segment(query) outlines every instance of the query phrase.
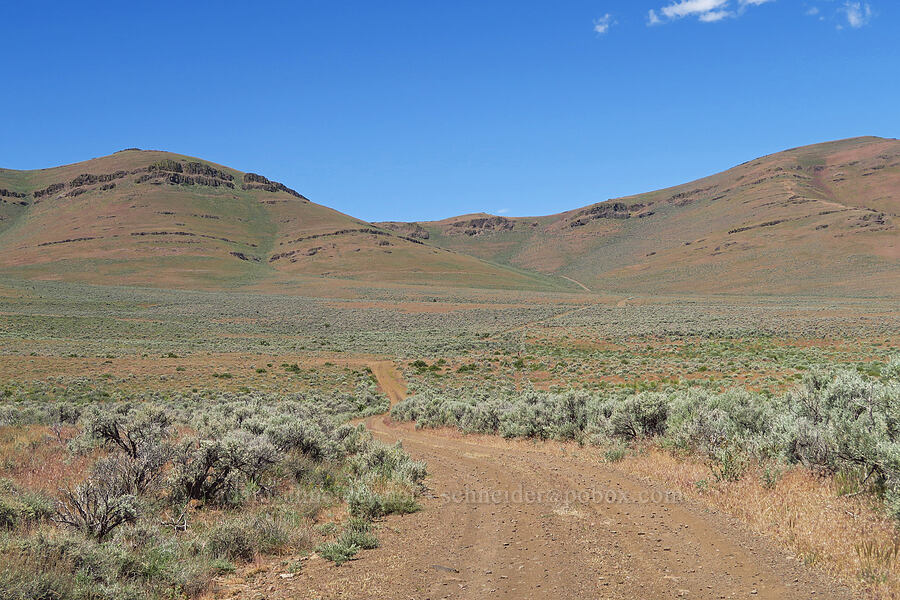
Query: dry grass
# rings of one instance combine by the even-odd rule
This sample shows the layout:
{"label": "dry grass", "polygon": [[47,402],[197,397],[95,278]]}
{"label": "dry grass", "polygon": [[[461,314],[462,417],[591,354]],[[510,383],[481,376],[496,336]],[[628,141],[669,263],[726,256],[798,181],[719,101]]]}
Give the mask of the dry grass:
{"label": "dry grass", "polygon": [[[257,390],[281,389],[295,391],[318,389],[321,380],[327,380],[331,390],[352,391],[355,381],[339,381],[348,369],[357,369],[368,365],[368,355],[349,359],[341,355],[323,352],[322,356],[302,357],[292,354],[255,354],[231,353],[191,354],[174,358],[157,355],[129,355],[105,359],[86,357],[37,356],[0,353],[0,381],[15,382],[45,381],[52,378],[64,379],[68,374],[77,373],[79,378],[93,380],[98,387],[102,385],[123,392],[142,392],[152,390],[188,390],[192,389],[234,391],[246,387]],[[283,363],[298,363],[300,368],[306,371],[315,371],[317,382],[311,383],[282,368]],[[228,372],[229,378],[216,377]],[[265,369],[262,374],[256,369]]]}
{"label": "dry grass", "polygon": [[774,480],[766,477],[763,468],[753,467],[737,482],[716,483],[707,464],[697,458],[683,458],[653,447],[642,447],[633,455],[610,466],[615,469],[647,478],[683,492],[688,498],[724,512],[740,520],[756,532],[774,540],[804,563],[826,573],[842,582],[855,586],[870,599],[900,599],[900,529],[872,498],[865,495],[851,497],[838,495],[838,483],[832,478],[819,476],[800,466],[787,469]]}
{"label": "dry grass", "polygon": [[86,455],[73,455],[67,451],[66,444],[74,434],[74,428],[62,428],[58,433],[46,426],[28,425],[26,426],[0,426],[0,478],[10,479],[18,487],[47,494],[53,496],[58,492],[59,488],[74,484],[84,479],[93,463],[97,460],[99,451]]}

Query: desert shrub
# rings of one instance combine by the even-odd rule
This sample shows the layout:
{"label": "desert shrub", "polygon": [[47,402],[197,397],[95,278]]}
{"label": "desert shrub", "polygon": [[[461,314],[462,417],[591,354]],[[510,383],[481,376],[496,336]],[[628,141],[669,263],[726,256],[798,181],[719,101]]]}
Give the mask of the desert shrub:
{"label": "desert shrub", "polygon": [[360,548],[354,545],[348,546],[338,542],[322,543],[315,549],[318,554],[324,558],[333,562],[337,565],[341,565],[349,560],[359,552]]}
{"label": "desert shrub", "polygon": [[654,439],[668,448],[701,454],[708,460],[714,479],[729,482],[741,477],[753,461],[763,464],[800,463],[826,473],[860,472],[858,489],[866,488],[883,497],[889,509],[900,517],[900,382],[896,374],[900,359],[892,358],[877,379],[852,370],[811,370],[797,387],[778,397],[736,389],[718,392],[703,386],[623,394],[621,390],[602,390],[590,393],[521,391],[502,389],[484,391],[462,390],[451,397],[426,387],[393,407],[391,414],[397,420],[413,420],[421,427],[453,426],[467,432],[498,433],[507,437],[520,437],[589,440],[605,446],[610,438],[619,440]]}
{"label": "desert shrub", "polygon": [[82,418],[82,432],[72,443],[73,450],[80,451],[96,442],[116,452],[105,467],[110,470],[114,461],[117,474],[127,486],[129,493],[136,496],[144,494],[157,484],[161,476],[163,468],[172,458],[173,448],[168,439],[172,433],[172,419],[162,407],[150,405],[135,409],[126,405],[121,407],[92,407]]}
{"label": "desert shrub", "polygon": [[414,494],[409,492],[397,490],[381,495],[381,510],[383,515],[396,514],[409,514],[420,511],[421,507],[418,503]]}
{"label": "desert shrub", "polygon": [[93,407],[82,419],[83,436],[99,442],[109,447],[117,448],[133,458],[139,458],[153,448],[158,446],[170,436],[172,424],[169,414],[160,406],[148,405],[135,409],[125,406],[110,408]]}
{"label": "desert shrub", "polygon": [[625,458],[628,451],[628,447],[622,443],[615,443],[604,450],[604,460],[607,462],[617,462]]}
{"label": "desert shrub", "polygon": [[77,530],[101,543],[114,530],[121,525],[136,521],[140,511],[139,501],[131,491],[129,482],[121,469],[121,463],[114,456],[98,461],[88,479],[74,488],[63,489],[57,505],[54,520],[64,525]]}
{"label": "desert shrub", "polygon": [[340,497],[348,480],[348,476],[345,469],[341,465],[331,462],[325,462],[315,461],[300,453],[294,452],[289,454],[281,466],[284,473],[298,483],[312,489],[320,490],[325,493]]}
{"label": "desert shrub", "polygon": [[233,561],[249,561],[257,554],[276,554],[291,548],[301,548],[306,542],[306,538],[296,525],[283,515],[269,510],[264,510],[257,513],[232,513],[205,533],[203,551],[213,559],[227,559]]}
{"label": "desert shrub", "polygon": [[710,467],[713,475],[716,481],[725,482],[730,482],[739,480],[747,470],[748,464],[748,455],[735,445],[731,444],[716,448],[710,452]]}
{"label": "desert shrub", "polygon": [[49,568],[45,565],[38,566],[30,563],[20,556],[12,556],[8,555],[2,556],[3,560],[0,564],[0,597],[11,600],[54,600],[68,598],[75,598],[75,586],[70,573]]}
{"label": "desert shrub", "polygon": [[370,441],[363,450],[348,459],[348,467],[351,474],[359,478],[370,480],[378,478],[387,479],[404,482],[416,486],[421,484],[426,475],[426,466],[424,462],[415,461],[403,450],[402,445],[399,441],[391,447],[380,442]]}
{"label": "desert shrub", "polygon": [[340,565],[354,557],[360,550],[371,549],[378,547],[378,539],[371,530],[371,525],[368,520],[360,518],[351,518],[345,526],[343,530],[334,541],[321,544],[316,547],[316,552],[324,558]]}
{"label": "desert shrub", "polygon": [[886,379],[900,381],[900,353],[892,356],[881,370],[881,376]]}
{"label": "desert shrub", "polygon": [[654,392],[643,392],[629,397],[614,409],[609,421],[610,435],[627,439],[635,439],[665,434],[669,409],[669,400],[666,394]]}
{"label": "desert shrub", "polygon": [[[240,392],[172,394],[152,392],[122,400],[106,394],[103,404],[62,406],[53,397],[26,399],[15,405],[0,404],[2,418],[15,423],[67,423],[77,420],[81,431],[68,443],[68,450],[84,458],[104,449],[81,485],[60,490],[55,506],[41,496],[17,490],[0,481],[0,529],[15,528],[6,538],[0,538],[0,597],[117,598],[173,598],[201,594],[214,572],[234,570],[234,561],[311,546],[309,524],[323,508],[343,499],[354,483],[372,492],[375,501],[359,513],[370,519],[380,515],[417,510],[415,496],[421,492],[426,466],[410,458],[400,446],[387,446],[375,441],[365,427],[345,425],[345,419],[387,406],[369,382],[354,393],[276,395]],[[370,528],[355,520],[331,541],[342,548],[334,555],[347,557],[378,544]],[[224,508],[222,520],[209,529],[193,515],[207,504]],[[27,528],[50,515],[59,528]],[[41,565],[12,571],[5,567],[12,565]]]}
{"label": "desert shrub", "polygon": [[47,520],[54,514],[54,501],[40,493],[25,489],[21,489],[9,480],[0,478],[0,529],[13,529],[20,526],[26,526]]}
{"label": "desert shrub", "polygon": [[219,524],[207,533],[206,550],[212,557],[247,561],[252,560],[257,551],[256,532],[252,529],[252,524],[240,519],[230,519]]}
{"label": "desert shrub", "polygon": [[294,532],[287,520],[278,515],[267,512],[257,514],[253,521],[252,526],[255,533],[257,549],[264,554],[272,554],[281,552],[290,547],[299,541],[295,536]]}
{"label": "desert shrub", "polygon": [[773,445],[774,441],[767,438],[771,430],[774,416],[770,403],[747,391],[734,389],[719,393],[714,393],[704,389],[693,389],[672,394],[666,436],[667,443],[679,448],[700,452],[711,456],[730,444],[761,454],[774,454],[777,450]]}
{"label": "desert shrub", "polygon": [[880,383],[867,379],[855,372],[843,371],[833,374],[814,370],[787,398],[787,404],[793,411],[792,419],[783,425],[780,432],[785,442],[785,451],[789,458],[833,473],[860,468],[865,471],[864,481],[883,493],[889,507],[900,517],[896,501],[900,493],[900,385],[895,381]]}
{"label": "desert shrub", "polygon": [[199,595],[208,584],[207,565],[178,544],[176,538],[161,536],[153,529],[124,526],[115,532],[115,543],[99,543],[76,532],[38,532],[34,535],[20,539],[0,551],[0,598],[101,600],[162,599]]}
{"label": "desert shrub", "polygon": [[273,445],[283,452],[296,450],[316,460],[320,460],[333,453],[327,436],[316,422],[285,415],[277,418],[270,422],[266,428],[266,432]]}
{"label": "desert shrub", "polygon": [[533,437],[543,439],[580,439],[587,427],[594,399],[582,392],[549,393],[530,390],[524,392],[502,391],[495,395],[479,392],[463,397],[447,398],[428,389],[419,393],[394,406],[391,413],[395,419],[415,421],[421,427],[454,426],[467,433],[498,433],[506,437]]}
{"label": "desert shrub", "polygon": [[363,482],[358,482],[353,483],[347,493],[346,500],[349,514],[355,517],[361,518],[372,519],[385,515],[381,497],[373,491],[369,485]]}
{"label": "desert shrub", "polygon": [[179,504],[193,499],[222,504],[240,502],[239,492],[246,483],[262,484],[265,476],[283,456],[265,437],[253,435],[245,431],[233,431],[218,439],[205,439],[191,438],[182,443],[177,453],[169,480],[173,502]]}
{"label": "desert shrub", "polygon": [[343,546],[355,546],[361,549],[373,549],[378,547],[378,542],[377,538],[371,530],[371,524],[364,519],[352,518],[345,526],[343,531],[336,541]]}
{"label": "desert shrub", "polygon": [[355,481],[350,487],[345,497],[347,503],[348,511],[351,516],[370,520],[391,514],[406,514],[418,511],[420,507],[416,501],[413,493],[405,490],[395,488],[385,492],[375,492],[370,484],[360,481]]}
{"label": "desert shrub", "polygon": [[499,419],[499,432],[506,437],[533,437],[543,439],[557,439],[561,440],[580,439],[587,425],[588,397],[581,392],[545,393],[528,390],[511,404],[507,403],[501,407],[502,413]]}

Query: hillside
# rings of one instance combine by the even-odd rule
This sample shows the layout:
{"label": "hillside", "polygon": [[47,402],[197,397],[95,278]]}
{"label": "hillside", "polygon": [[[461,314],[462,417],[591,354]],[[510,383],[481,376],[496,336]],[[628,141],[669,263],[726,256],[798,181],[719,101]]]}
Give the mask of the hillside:
{"label": "hillside", "polygon": [[283,185],[262,176],[171,153],[131,149],[81,163],[32,171],[0,170],[0,273],[13,277],[74,280],[100,284],[119,284],[206,289],[237,289],[285,290],[321,283],[322,279],[364,282],[535,289],[550,289],[568,285],[566,281],[495,265],[455,251],[427,246],[417,239],[394,233],[314,203]]}
{"label": "hillside", "polygon": [[436,222],[380,224],[400,234],[503,264],[574,279],[595,291],[632,292],[857,295],[895,296],[900,294],[900,236],[897,228],[900,209],[900,141],[870,137],[850,139],[794,149],[754,160],[719,174],[673,188],[608,201],[554,215],[531,218],[511,218],[482,214],[460,216]]}
{"label": "hillside", "polygon": [[893,296],[900,294],[900,251],[897,221],[900,210],[900,140],[857,138],[790,150],[751,161],[719,174],[673,188],[607,201],[551,216],[514,218],[483,214],[465,215],[440,221],[368,223],[314,203],[297,192],[266,178],[182,155],[132,149],[77,164],[31,171],[0,170],[0,274],[11,277],[203,289],[293,290],[342,281],[351,285],[400,285],[578,291],[580,287],[612,293],[707,293]]}

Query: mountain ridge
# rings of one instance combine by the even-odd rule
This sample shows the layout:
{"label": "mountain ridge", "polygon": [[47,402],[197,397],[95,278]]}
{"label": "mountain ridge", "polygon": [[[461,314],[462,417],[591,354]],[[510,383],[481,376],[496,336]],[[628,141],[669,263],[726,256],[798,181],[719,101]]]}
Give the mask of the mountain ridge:
{"label": "mountain ridge", "polygon": [[865,294],[900,293],[898,239],[895,221],[900,211],[900,142],[894,139],[863,137],[799,147],[747,161],[728,170],[690,182],[652,192],[616,198],[559,213],[534,217],[514,217],[484,214],[464,215],[431,222],[387,222],[379,224],[401,232],[415,229],[433,245],[465,251],[486,260],[576,279],[594,288],[617,292],[802,293],[813,291],[852,293],[854,284]]}
{"label": "mountain ridge", "polygon": [[800,147],[747,161],[723,172],[661,190],[612,199],[550,215],[521,217],[473,213],[435,221],[371,223],[318,204],[279,182],[193,157],[156,150],[125,149],[110,155],[62,166],[26,171],[0,169],[0,273],[15,277],[210,289],[286,289],[336,280],[369,284],[577,291],[582,288],[619,293],[684,293],[900,295],[900,253],[896,224],[900,206],[900,140],[863,136]]}
{"label": "mountain ridge", "polygon": [[222,289],[257,287],[283,289],[324,278],[343,278],[365,282],[434,284],[444,282],[489,288],[499,286],[529,289],[555,289],[552,279],[443,249],[427,247],[419,241],[385,231],[372,224],[315,203],[279,182],[193,157],[160,151],[129,149],[108,156],[59,167],[29,171],[0,170],[0,189],[11,195],[0,197],[0,269],[9,276],[107,283]]}

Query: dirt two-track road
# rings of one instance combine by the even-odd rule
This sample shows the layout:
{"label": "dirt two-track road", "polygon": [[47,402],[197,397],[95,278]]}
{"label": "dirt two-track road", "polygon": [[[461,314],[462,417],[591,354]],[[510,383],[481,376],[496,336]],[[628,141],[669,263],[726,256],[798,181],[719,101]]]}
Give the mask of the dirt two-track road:
{"label": "dirt two-track road", "polygon": [[[307,560],[302,575],[291,582],[297,597],[430,599],[453,598],[579,599],[736,598],[796,599],[805,598],[852,598],[849,592],[817,577],[798,563],[763,540],[745,532],[724,517],[687,503],[676,495],[605,467],[595,450],[556,443],[537,443],[480,436],[464,436],[453,432],[419,430],[378,415],[366,422],[375,435],[386,442],[400,441],[415,458],[427,461],[430,475],[421,513],[387,519],[379,531],[382,547],[361,553],[359,559],[336,568],[322,559]],[[401,377],[389,362],[371,365],[383,389],[395,403],[406,394]]]}

